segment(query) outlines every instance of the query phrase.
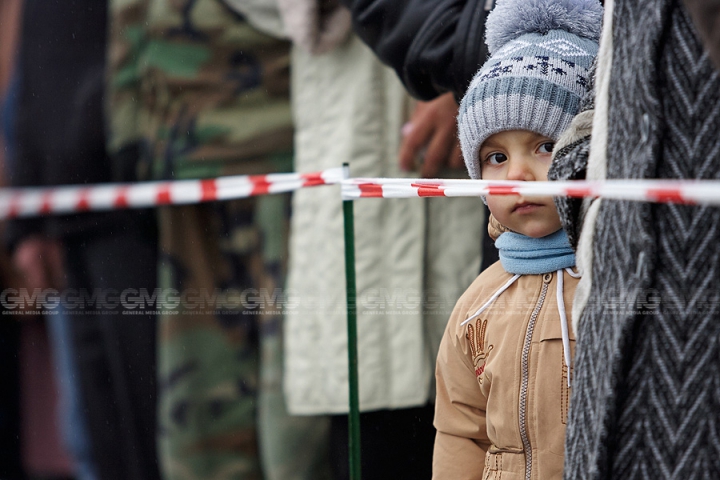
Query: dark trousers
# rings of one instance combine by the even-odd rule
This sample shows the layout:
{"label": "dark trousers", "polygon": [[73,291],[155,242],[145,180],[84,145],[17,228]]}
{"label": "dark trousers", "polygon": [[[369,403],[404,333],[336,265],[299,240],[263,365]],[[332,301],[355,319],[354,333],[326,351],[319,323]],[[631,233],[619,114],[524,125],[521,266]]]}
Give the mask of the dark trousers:
{"label": "dark trousers", "polygon": [[[361,442],[361,462],[362,478],[369,480],[423,480],[430,479],[432,475],[432,457],[435,434],[433,425],[434,405],[428,405],[423,407],[360,413]],[[334,480],[349,480],[348,455],[348,415],[333,415],[331,419],[331,456]]]}
{"label": "dark trousers", "polygon": [[24,478],[22,471],[20,443],[20,395],[19,362],[18,356],[21,324],[15,319],[19,317],[8,316],[0,318],[0,478],[10,480]]}
{"label": "dark trousers", "polygon": [[[85,410],[93,458],[100,479],[138,480],[159,478],[156,449],[156,319],[154,314],[126,315],[128,310],[119,301],[117,306],[110,308],[106,305],[85,306],[84,310],[70,314],[81,396]],[[157,237],[154,211],[110,212],[115,220],[110,228],[65,240],[68,288],[87,291],[90,296],[96,291],[119,298],[124,290],[145,288],[151,295],[157,283]]]}

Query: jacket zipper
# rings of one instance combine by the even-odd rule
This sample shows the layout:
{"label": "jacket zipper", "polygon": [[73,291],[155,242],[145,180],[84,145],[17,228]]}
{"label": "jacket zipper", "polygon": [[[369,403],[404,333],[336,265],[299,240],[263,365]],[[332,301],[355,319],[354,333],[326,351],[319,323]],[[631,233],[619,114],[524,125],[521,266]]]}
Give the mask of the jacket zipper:
{"label": "jacket zipper", "polygon": [[529,355],[535,324],[540,311],[544,303],[549,284],[552,278],[552,274],[548,273],[543,276],[543,284],[538,301],[531,315],[527,328],[521,359],[521,383],[519,413],[521,439],[525,453],[525,476],[526,480],[531,480],[532,462],[532,452],[530,443],[527,432],[526,417],[527,399],[527,395],[529,379]]}

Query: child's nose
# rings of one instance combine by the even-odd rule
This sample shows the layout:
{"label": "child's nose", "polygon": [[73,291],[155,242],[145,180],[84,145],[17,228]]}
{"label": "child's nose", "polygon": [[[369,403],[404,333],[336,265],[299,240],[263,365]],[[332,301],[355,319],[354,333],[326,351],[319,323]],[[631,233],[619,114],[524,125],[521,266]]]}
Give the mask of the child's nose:
{"label": "child's nose", "polygon": [[530,159],[523,156],[521,157],[511,158],[509,164],[507,179],[515,181],[535,181],[535,178]]}

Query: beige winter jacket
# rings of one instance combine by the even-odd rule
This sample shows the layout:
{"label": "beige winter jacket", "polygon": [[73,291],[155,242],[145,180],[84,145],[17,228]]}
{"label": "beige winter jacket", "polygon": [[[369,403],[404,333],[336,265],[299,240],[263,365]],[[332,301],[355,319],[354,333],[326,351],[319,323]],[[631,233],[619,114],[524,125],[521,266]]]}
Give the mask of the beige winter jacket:
{"label": "beige winter jacket", "polygon": [[[578,279],[572,270],[561,271],[564,284],[561,297],[567,317],[564,323],[559,313],[558,272],[521,276],[478,316],[470,318],[514,277],[497,262],[480,275],[458,301],[441,342],[436,368],[437,390],[435,425],[437,429],[433,463],[433,479],[562,479],[565,428],[570,394],[567,363],[571,360],[575,342],[571,326],[571,304]],[[567,325],[566,343],[569,347],[569,359],[564,355],[562,323]]]}

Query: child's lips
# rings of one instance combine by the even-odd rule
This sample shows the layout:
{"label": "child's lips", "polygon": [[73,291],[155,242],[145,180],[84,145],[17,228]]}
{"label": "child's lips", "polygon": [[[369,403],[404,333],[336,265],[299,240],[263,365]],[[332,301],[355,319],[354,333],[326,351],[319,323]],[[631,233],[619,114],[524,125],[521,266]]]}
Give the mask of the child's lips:
{"label": "child's lips", "polygon": [[520,214],[533,212],[537,209],[542,207],[542,204],[534,203],[527,203],[523,202],[525,203],[520,203],[515,205],[513,209],[513,213],[520,213]]}

